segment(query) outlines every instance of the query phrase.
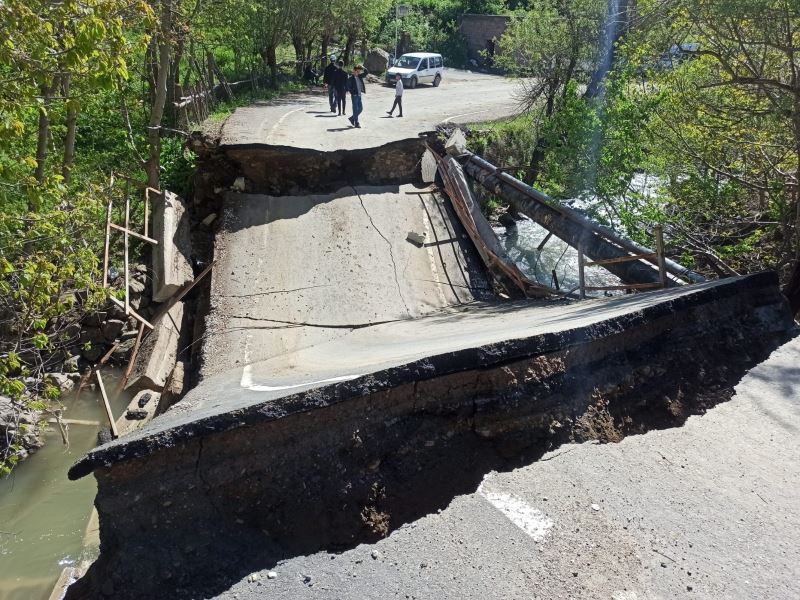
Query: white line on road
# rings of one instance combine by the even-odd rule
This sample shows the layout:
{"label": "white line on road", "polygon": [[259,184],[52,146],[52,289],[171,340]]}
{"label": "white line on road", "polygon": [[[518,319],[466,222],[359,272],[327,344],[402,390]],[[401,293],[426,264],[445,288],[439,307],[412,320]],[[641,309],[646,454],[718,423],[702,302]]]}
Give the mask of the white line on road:
{"label": "white line on road", "polygon": [[502,514],[537,543],[543,540],[553,526],[554,522],[540,511],[518,497],[508,493],[485,491],[484,485],[492,475],[488,474],[484,479],[477,491],[479,495],[483,497]]}
{"label": "white line on road", "polygon": [[315,381],[279,386],[270,386],[253,383],[251,365],[246,365],[243,370],[240,386],[251,391],[264,392],[279,391],[310,386],[314,386],[322,384],[339,382],[352,380],[361,376],[360,374],[348,375],[336,377]]}
{"label": "white line on road", "polygon": [[447,123],[454,119],[467,116],[479,114],[487,112],[491,112],[489,111],[493,109],[482,109],[484,110],[475,111],[456,115],[446,118],[442,123]]}
{"label": "white line on road", "polygon": [[[279,391],[328,383],[332,383],[351,380],[360,377],[361,374],[348,375],[336,377],[315,381],[279,386],[271,386],[253,383],[252,368],[252,364],[246,364],[243,368],[240,384],[241,387],[252,391],[261,392],[266,392]],[[244,358],[245,362],[249,362],[249,345],[252,335],[247,335],[245,339]]]}
{"label": "white line on road", "polygon": [[313,104],[307,104],[298,108],[285,113],[273,126],[268,133],[264,138],[264,142],[268,142],[268,139],[283,122],[287,118],[291,115],[295,113],[313,106]]}

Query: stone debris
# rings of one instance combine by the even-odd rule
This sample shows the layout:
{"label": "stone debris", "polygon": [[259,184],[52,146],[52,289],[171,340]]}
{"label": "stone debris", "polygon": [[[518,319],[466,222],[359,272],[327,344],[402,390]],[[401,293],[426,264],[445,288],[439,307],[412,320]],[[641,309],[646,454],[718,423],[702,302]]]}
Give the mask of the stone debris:
{"label": "stone debris", "polygon": [[267,578],[271,580],[276,579],[278,576],[277,572],[273,571],[269,571],[267,574]]}
{"label": "stone debris", "polygon": [[445,144],[446,153],[451,156],[457,157],[465,153],[467,149],[467,144],[466,139],[463,133],[460,129],[455,129]]}
{"label": "stone debris", "polygon": [[595,511],[599,511],[600,510],[600,506],[597,504],[593,504],[595,503],[591,504],[591,509]]}
{"label": "stone debris", "polygon": [[45,381],[59,388],[62,394],[67,393],[74,388],[74,381],[67,375],[63,373],[50,373],[45,376]]}

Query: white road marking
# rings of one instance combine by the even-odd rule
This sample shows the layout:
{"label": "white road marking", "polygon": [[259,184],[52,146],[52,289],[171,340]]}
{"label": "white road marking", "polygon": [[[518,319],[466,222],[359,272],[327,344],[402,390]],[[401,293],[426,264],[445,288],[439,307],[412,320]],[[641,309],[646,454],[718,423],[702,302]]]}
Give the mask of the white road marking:
{"label": "white road marking", "polygon": [[[334,382],[348,381],[363,376],[360,374],[348,375],[315,381],[279,386],[271,386],[253,383],[252,365],[247,363],[243,368],[240,384],[241,387],[252,391],[261,392],[266,392],[279,391]],[[247,335],[245,339],[244,362],[249,363],[249,345],[252,335]]]}
{"label": "white road marking", "polygon": [[287,390],[297,388],[322,384],[339,382],[352,380],[361,376],[360,374],[348,375],[336,377],[315,381],[279,386],[271,386],[253,383],[251,365],[246,365],[243,369],[240,386],[251,391],[262,392],[267,392]]}
{"label": "white road marking", "polygon": [[279,120],[275,123],[266,136],[263,137],[264,143],[268,142],[268,138],[272,136],[275,131],[284,121],[288,117],[295,113],[313,106],[313,104],[306,104],[296,109],[290,111],[283,114]]}
{"label": "white road marking", "polygon": [[523,500],[511,494],[496,492],[489,492],[483,489],[483,482],[477,492],[515,525],[536,542],[542,541],[554,524],[546,515]]}
{"label": "white road marking", "polygon": [[467,116],[489,112],[494,109],[484,109],[482,110],[476,111],[455,115],[447,118],[441,123],[447,123],[454,119]]}

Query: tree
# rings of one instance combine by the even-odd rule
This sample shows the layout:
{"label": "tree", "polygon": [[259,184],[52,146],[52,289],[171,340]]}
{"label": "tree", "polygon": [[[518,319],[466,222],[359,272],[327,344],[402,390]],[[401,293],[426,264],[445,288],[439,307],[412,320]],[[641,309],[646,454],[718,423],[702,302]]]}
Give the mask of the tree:
{"label": "tree", "polygon": [[[587,81],[587,66],[596,64],[598,52],[597,42],[605,13],[605,4],[600,0],[532,0],[527,11],[517,13],[500,41],[501,52],[496,58],[496,65],[520,77],[521,92],[520,97],[522,108],[539,114],[542,121],[551,120],[567,99],[567,94],[577,89],[571,84],[586,85]],[[531,160],[528,179],[530,183],[535,183],[539,177],[541,164],[545,157],[546,138],[539,136]]]}

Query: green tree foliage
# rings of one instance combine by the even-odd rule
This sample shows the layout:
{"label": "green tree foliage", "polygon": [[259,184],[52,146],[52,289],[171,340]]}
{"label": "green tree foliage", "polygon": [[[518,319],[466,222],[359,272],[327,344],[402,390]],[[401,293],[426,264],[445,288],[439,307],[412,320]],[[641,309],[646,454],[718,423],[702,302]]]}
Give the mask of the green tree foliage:
{"label": "green tree foliage", "polygon": [[500,65],[521,77],[521,94],[531,120],[525,177],[559,198],[582,197],[598,217],[627,228],[629,234],[649,243],[646,232],[656,220],[666,222],[673,249],[685,260],[712,274],[722,275],[775,267],[787,275],[792,262],[800,255],[797,180],[800,165],[800,6],[790,0],[644,0],[626,4],[627,18],[611,54],[615,59],[610,71],[603,72],[602,94],[586,94],[587,86],[602,60],[602,43],[612,17],[605,2],[533,0],[518,15],[501,42]]}

